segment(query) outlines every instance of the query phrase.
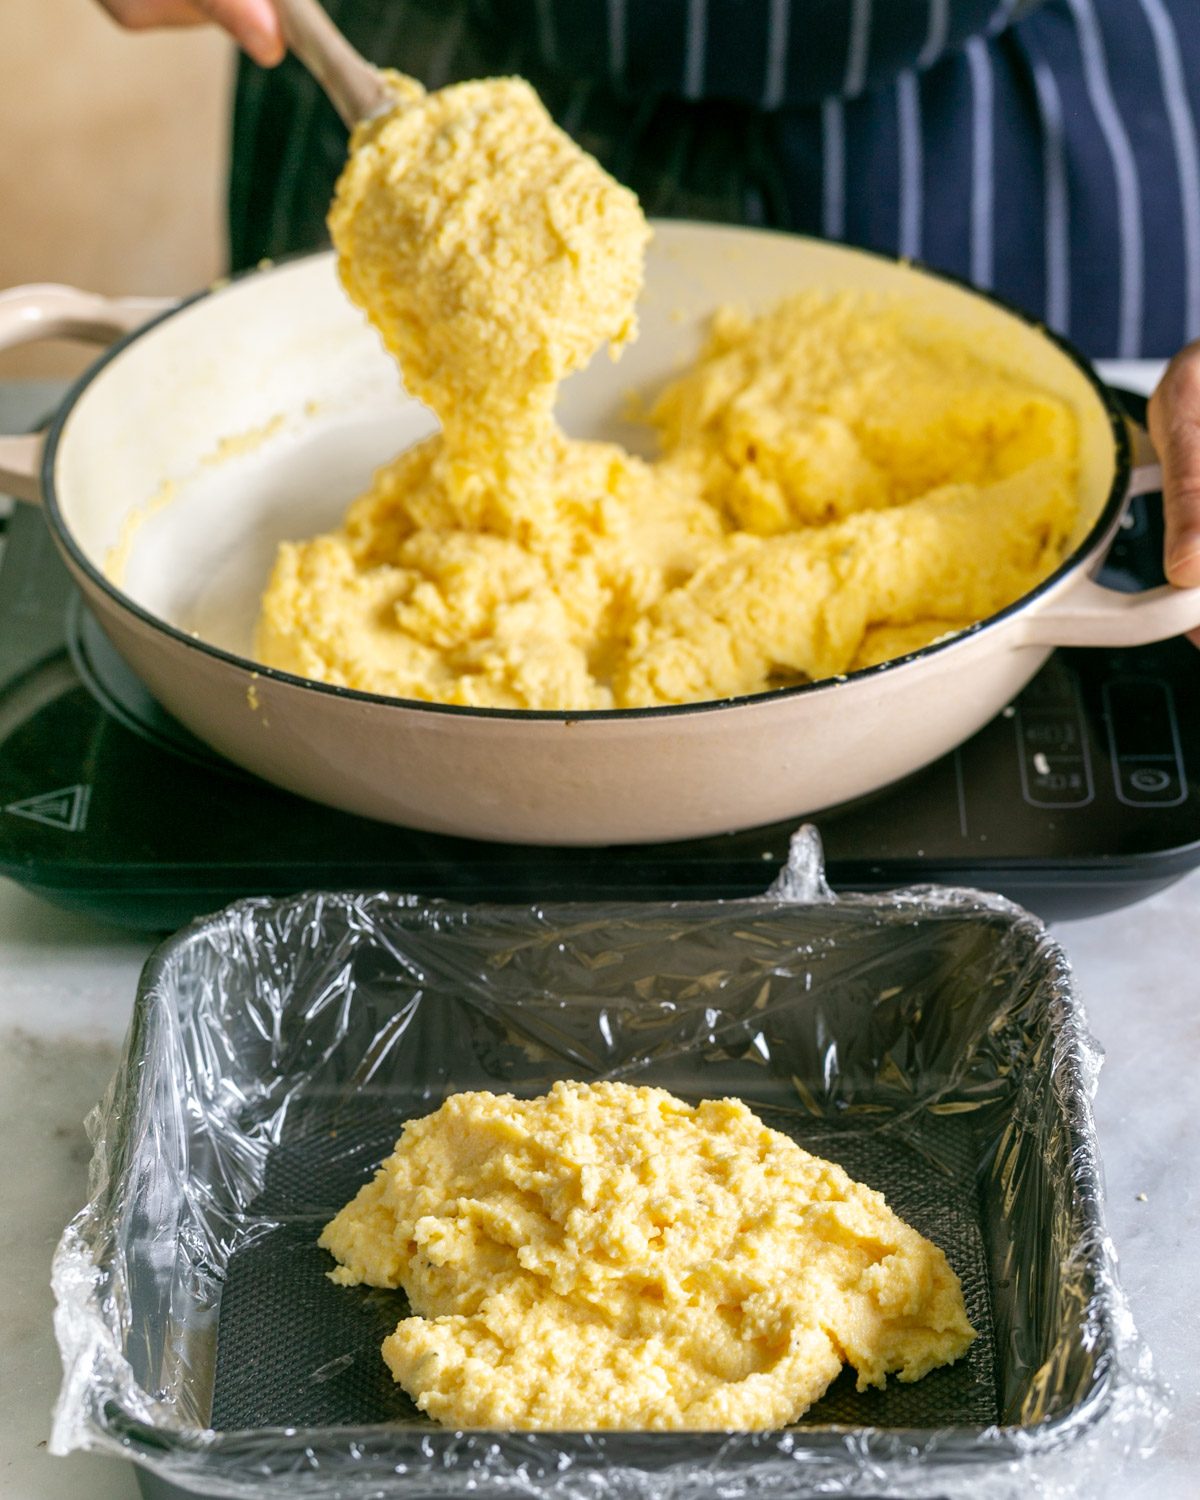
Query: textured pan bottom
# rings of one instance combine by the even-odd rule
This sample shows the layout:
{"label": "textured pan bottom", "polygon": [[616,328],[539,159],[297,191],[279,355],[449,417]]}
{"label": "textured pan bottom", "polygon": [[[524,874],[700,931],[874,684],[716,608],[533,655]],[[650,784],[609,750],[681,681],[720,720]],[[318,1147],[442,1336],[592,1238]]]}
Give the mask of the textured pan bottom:
{"label": "textured pan bottom", "polygon": [[[333,1259],[316,1246],[317,1234],[391,1148],[405,1118],[427,1112],[432,1105],[388,1094],[362,1094],[350,1102],[339,1091],[325,1112],[308,1115],[304,1137],[280,1145],[268,1166],[264,1189],[247,1216],[245,1233],[229,1261],[219,1318],[212,1423],[217,1430],[274,1426],[319,1427],[384,1423],[425,1424],[428,1420],[392,1380],[378,1346],[409,1308],[404,1293],[336,1286],[325,1278]],[[891,1121],[877,1114],[857,1123],[822,1120],[748,1100],[766,1123],[880,1191],[903,1219],[943,1248],[962,1283],[968,1315],[980,1335],[962,1360],[907,1386],[891,1380],[885,1391],[856,1392],[853,1372],[847,1371],[803,1420],[803,1425],[844,1425],[892,1428],[986,1425],[999,1419],[991,1302],[977,1186],[978,1148],[971,1116],[923,1116]],[[348,1155],[347,1138],[362,1144]],[[254,1232],[259,1218],[271,1228]]]}

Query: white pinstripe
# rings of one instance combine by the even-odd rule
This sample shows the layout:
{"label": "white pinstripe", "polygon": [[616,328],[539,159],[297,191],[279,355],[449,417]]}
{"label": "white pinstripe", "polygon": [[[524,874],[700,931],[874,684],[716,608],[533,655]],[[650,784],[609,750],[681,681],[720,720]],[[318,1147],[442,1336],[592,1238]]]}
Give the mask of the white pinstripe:
{"label": "white pinstripe", "polygon": [[573,81],[567,101],[558,118],[562,128],[569,135],[578,135],[592,90],[590,82],[586,78]]}
{"label": "white pinstripe", "polygon": [[608,12],[608,43],[610,70],[613,76],[619,79],[624,76],[627,58],[626,31],[626,0],[607,0]]}
{"label": "white pinstripe", "polygon": [[929,17],[926,38],[916,62],[917,68],[925,68],[932,64],[944,51],[948,34],[949,16],[949,0],[929,0]]}
{"label": "white pinstripe", "polygon": [[822,221],[824,238],[840,241],[845,236],[845,125],[843,105],[839,99],[831,97],[822,102]]}
{"label": "white pinstripe", "polygon": [[[407,6],[401,4],[392,6],[381,18],[383,24],[378,32],[373,32],[371,38],[371,56],[387,60],[394,56],[399,36],[404,26],[410,19]],[[458,23],[458,29],[461,33],[461,24],[464,18],[461,9],[455,12],[453,20]]]}
{"label": "white pinstripe", "polygon": [[1101,32],[1090,0],[1068,0],[1079,38],[1087,91],[1112,160],[1117,191],[1120,265],[1118,346],[1114,353],[1121,358],[1137,358],[1141,345],[1144,263],[1140,184],[1130,141],[1113,95]]}
{"label": "white pinstripe", "polygon": [[743,222],[749,225],[761,226],[767,222],[766,206],[763,193],[760,187],[754,183],[746,183],[743,189],[742,198],[742,212]]}
{"label": "white pinstripe", "polygon": [[964,49],[970,71],[972,88],[972,173],[970,203],[970,280],[979,287],[991,288],[994,277],[994,119],[994,91],[991,60],[986,43],[978,37],[969,40]]}
{"label": "white pinstripe", "polygon": [[783,101],[786,86],[788,37],[790,14],[790,0],[770,0],[766,72],[762,103],[762,107],[767,110],[777,109]]}
{"label": "white pinstripe", "polygon": [[1039,106],[1043,138],[1046,291],[1045,296],[1045,314],[1047,325],[1062,333],[1069,334],[1070,316],[1069,210],[1062,105],[1054,73],[1041,59],[1033,63],[1033,78]]}
{"label": "white pinstripe", "polygon": [[701,98],[703,94],[706,56],[707,14],[707,0],[688,0],[687,11],[687,30],[683,85],[684,97],[693,100]]}
{"label": "white pinstripe", "polygon": [[557,61],[558,48],[554,12],[554,0],[537,0],[537,9],[540,41],[542,53],[546,62],[553,63]]}
{"label": "white pinstripe", "polygon": [[855,98],[862,93],[865,81],[869,53],[873,0],[854,0],[851,16],[851,30],[842,93],[848,98]]}
{"label": "white pinstripe", "polygon": [[1198,144],[1196,122],[1188,95],[1178,38],[1173,21],[1160,0],[1139,0],[1152,31],[1177,163],[1181,198],[1185,270],[1185,328],[1188,339],[1200,335],[1200,148]]}
{"label": "white pinstripe", "polygon": [[898,76],[896,85],[899,165],[899,226],[898,247],[900,256],[916,260],[921,256],[923,212],[923,162],[919,81],[915,71],[905,71]]}
{"label": "white pinstripe", "polygon": [[[467,19],[466,8],[459,6],[448,19],[444,33],[435,52],[430,58],[426,71],[425,84],[431,91],[443,87],[450,78],[453,62],[462,41]],[[382,56],[389,56],[391,52],[380,52]]]}
{"label": "white pinstripe", "polygon": [[986,29],[986,34],[993,36],[1004,30],[1012,21],[1021,0],[1003,0],[998,9],[993,15]]}
{"label": "white pinstripe", "polygon": [[[310,135],[313,119],[320,94],[320,90],[306,90],[299,98],[294,116],[289,122],[286,148],[280,163],[279,180],[285,187],[275,198],[267,242],[272,246],[287,243],[287,231],[299,184],[303,178],[305,160],[310,148]],[[338,18],[330,5],[331,18],[336,22]]]}

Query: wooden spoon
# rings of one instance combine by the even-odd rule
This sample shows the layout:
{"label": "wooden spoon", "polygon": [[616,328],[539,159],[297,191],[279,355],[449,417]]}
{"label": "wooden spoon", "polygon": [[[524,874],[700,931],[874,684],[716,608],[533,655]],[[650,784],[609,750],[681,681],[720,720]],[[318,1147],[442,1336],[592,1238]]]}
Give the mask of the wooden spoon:
{"label": "wooden spoon", "polygon": [[351,128],[360,122],[388,112],[397,105],[397,95],[382,72],[367,61],[346,39],[317,0],[274,0],[287,46],[307,68],[326,94],[345,123]]}

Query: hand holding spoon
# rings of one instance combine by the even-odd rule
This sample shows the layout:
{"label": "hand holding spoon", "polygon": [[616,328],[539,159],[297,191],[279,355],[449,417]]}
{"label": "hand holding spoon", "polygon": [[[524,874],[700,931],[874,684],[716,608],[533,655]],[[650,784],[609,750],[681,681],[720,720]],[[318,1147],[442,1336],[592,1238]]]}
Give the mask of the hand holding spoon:
{"label": "hand holding spoon", "polygon": [[289,48],[307,68],[324,91],[347,126],[352,128],[359,123],[390,111],[397,103],[396,94],[383,73],[367,61],[346,39],[317,0],[274,0],[285,40]]}

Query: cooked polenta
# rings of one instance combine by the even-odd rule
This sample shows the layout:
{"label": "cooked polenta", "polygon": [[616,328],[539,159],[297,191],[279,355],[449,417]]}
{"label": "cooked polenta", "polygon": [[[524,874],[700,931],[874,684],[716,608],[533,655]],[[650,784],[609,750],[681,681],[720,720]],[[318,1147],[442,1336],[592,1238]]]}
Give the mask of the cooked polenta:
{"label": "cooked polenta", "polygon": [[340,1263],[330,1276],[341,1284],[404,1288],[413,1310],[384,1342],[382,1353],[395,1378],[429,1416],[453,1426],[534,1429],[756,1429],[787,1425],[815,1403],[847,1362],[857,1371],[859,1389],[884,1385],[889,1373],[909,1382],[962,1355],[975,1336],[965,1312],[960,1284],[941,1251],[902,1222],[878,1194],[766,1126],[742,1103],[728,1099],[689,1105],[661,1089],[612,1083],[558,1083],[541,1099],[464,1092],[405,1128],[393,1154],[319,1237]]}
{"label": "cooked polenta", "polygon": [[910,303],[876,296],[806,292],[755,318],[719,311],[699,362],[660,394],[651,412],[662,454],[649,464],[610,444],[568,440],[552,417],[557,384],[606,342],[615,349],[632,336],[648,228],[635,199],[557,129],[527,84],[504,78],[427,93],[406,84],[393,114],[359,128],[329,216],[343,282],[397,358],[409,389],[437,412],[442,431],[383,468],[334,533],[281,546],[262,603],[256,647],[263,662],[324,682],[407,699],[518,709],[611,709],[718,699],[836,675],[907,652],[996,612],[1029,591],[1060,562],[1077,513],[1076,420],[1067,404],[981,357]]}

